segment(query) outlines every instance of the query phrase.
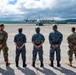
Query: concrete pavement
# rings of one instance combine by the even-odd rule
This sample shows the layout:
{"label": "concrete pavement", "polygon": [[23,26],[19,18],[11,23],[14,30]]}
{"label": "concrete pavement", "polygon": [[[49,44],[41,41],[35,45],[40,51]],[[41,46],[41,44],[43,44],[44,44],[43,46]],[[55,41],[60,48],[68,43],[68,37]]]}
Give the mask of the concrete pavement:
{"label": "concrete pavement", "polygon": [[[31,38],[32,36],[35,32],[35,30],[36,26],[34,25],[26,25],[22,24],[21,26],[21,24],[17,25],[18,24],[12,25],[13,24],[9,25],[6,25],[5,23],[5,29],[8,33],[8,41],[7,41],[9,49],[9,60],[11,64],[8,68],[7,66],[6,68],[5,63],[3,58],[3,54],[1,50],[0,59],[0,75],[76,75],[76,63],[74,58],[73,63],[73,67],[71,67],[66,64],[68,61],[68,57],[67,53],[68,49],[67,38],[70,33],[71,35],[71,27],[75,27],[75,25],[59,25],[58,28],[59,31],[62,32],[63,36],[63,41],[61,45],[61,67],[58,68],[56,64],[56,56],[55,59],[54,64],[54,68],[50,67],[49,64],[50,64],[49,57],[49,51],[50,47],[49,43],[48,38],[49,33],[52,31],[52,25],[50,25],[40,26],[41,30],[41,32],[45,37],[45,42],[43,46],[44,52],[44,56],[43,54],[44,58],[44,67],[42,68],[40,67],[40,63],[37,55],[36,66],[36,68],[34,68],[31,66],[32,62],[32,52],[33,46],[31,42]],[[15,65],[15,45],[13,41],[15,34],[19,33],[18,32],[17,29],[19,28],[17,27],[21,27],[23,28],[23,32],[26,36],[27,37],[26,50],[26,56],[27,60],[26,58],[27,67],[25,68],[22,67],[22,61],[20,56],[19,67],[20,68],[16,68]]]}

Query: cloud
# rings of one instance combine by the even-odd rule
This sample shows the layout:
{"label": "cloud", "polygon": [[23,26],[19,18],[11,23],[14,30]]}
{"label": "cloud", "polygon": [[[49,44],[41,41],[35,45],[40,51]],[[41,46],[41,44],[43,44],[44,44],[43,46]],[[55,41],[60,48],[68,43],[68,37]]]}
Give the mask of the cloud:
{"label": "cloud", "polygon": [[32,19],[38,19],[40,14],[41,19],[47,19],[45,18],[49,19],[53,18],[58,19],[63,19],[72,18],[76,18],[76,10],[75,5],[76,7],[76,1],[74,0],[0,0],[0,20],[7,20],[5,19],[10,20],[22,20],[27,18]]}

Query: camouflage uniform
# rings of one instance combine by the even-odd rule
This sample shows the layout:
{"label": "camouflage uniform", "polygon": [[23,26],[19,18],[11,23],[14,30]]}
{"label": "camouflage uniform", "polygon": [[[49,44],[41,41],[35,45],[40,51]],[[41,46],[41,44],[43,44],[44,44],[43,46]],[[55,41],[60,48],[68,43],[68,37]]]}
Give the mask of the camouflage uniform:
{"label": "camouflage uniform", "polygon": [[8,48],[6,43],[7,41],[8,36],[7,32],[3,31],[5,30],[0,30],[0,44],[2,44],[2,48],[0,48],[0,51],[3,50],[3,54],[5,62],[9,61],[8,60]]}
{"label": "camouflage uniform", "polygon": [[[38,33],[34,35],[33,34],[32,41],[33,42],[38,46],[43,42],[45,41],[45,39],[43,35],[39,33]],[[33,48],[33,61],[37,60],[36,59],[37,53],[38,51],[39,56],[39,60],[42,61],[43,61],[43,47],[42,46],[38,49],[36,49],[35,45]]]}
{"label": "camouflage uniform", "polygon": [[[19,33],[14,37],[14,41],[17,45],[17,46],[21,47],[19,46],[22,46],[23,43],[26,43],[26,37],[23,33]],[[21,52],[22,60],[25,61],[26,61],[26,51],[25,44],[21,50],[20,50],[16,47],[16,56],[15,61],[19,61],[19,58]]]}
{"label": "camouflage uniform", "polygon": [[72,61],[73,59],[73,52],[75,55],[75,60],[76,58],[76,49],[73,49],[73,45],[76,45],[76,33],[71,34],[68,38],[67,38],[69,46],[68,45],[69,49],[68,53],[69,59],[69,61]]}
{"label": "camouflage uniform", "polygon": [[[56,60],[59,61],[61,60],[60,52],[61,54],[60,45],[62,41],[63,37],[63,36],[59,31],[55,30],[55,31],[49,34],[49,43],[51,44],[50,49],[50,61],[53,61],[54,59],[54,53],[56,50]],[[51,46],[54,45],[57,44],[58,46],[59,47],[55,49]]]}

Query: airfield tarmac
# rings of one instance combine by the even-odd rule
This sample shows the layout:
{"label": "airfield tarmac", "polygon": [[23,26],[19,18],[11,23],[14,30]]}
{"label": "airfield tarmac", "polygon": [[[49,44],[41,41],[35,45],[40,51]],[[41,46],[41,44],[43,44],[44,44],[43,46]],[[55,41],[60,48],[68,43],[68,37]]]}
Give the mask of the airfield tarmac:
{"label": "airfield tarmac", "polygon": [[[73,61],[73,67],[71,67],[66,64],[68,61],[68,57],[67,53],[68,49],[67,37],[71,34],[71,29],[72,27],[76,27],[76,25],[74,24],[61,24],[58,26],[58,30],[63,34],[63,41],[61,45],[61,67],[57,67],[56,64],[57,66],[56,61],[56,56],[55,59],[54,64],[54,68],[50,67],[49,64],[50,64],[49,55],[50,47],[48,39],[49,33],[53,31],[52,28],[52,24],[41,26],[40,25],[41,31],[41,33],[44,35],[45,39],[45,43],[43,44],[43,48],[44,54],[43,52],[44,62],[44,67],[42,68],[40,67],[40,63],[37,55],[36,66],[36,68],[34,68],[31,66],[32,62],[32,54],[33,46],[31,40],[33,34],[35,34],[35,28],[37,27],[36,25],[32,25],[31,23],[31,25],[27,24],[28,25],[24,24],[5,24],[5,29],[8,33],[8,39],[7,43],[9,48],[8,54],[9,52],[9,59],[10,63],[11,63],[9,67],[6,67],[5,64],[3,57],[3,54],[1,50],[0,57],[0,75],[76,75],[76,63],[75,58]],[[14,36],[18,33],[18,27],[22,27],[23,29],[23,33],[26,35],[27,41],[26,45],[25,43],[26,47],[26,59],[27,67],[25,68],[22,67],[22,60],[20,56],[19,67],[20,68],[16,68],[15,63],[15,45],[13,41],[14,40]],[[74,56],[72,57],[74,58]]]}

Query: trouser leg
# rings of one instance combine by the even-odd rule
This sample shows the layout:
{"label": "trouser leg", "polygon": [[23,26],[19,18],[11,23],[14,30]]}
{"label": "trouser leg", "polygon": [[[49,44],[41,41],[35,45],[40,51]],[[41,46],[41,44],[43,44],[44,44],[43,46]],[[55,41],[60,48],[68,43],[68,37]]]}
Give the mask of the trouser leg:
{"label": "trouser leg", "polygon": [[51,48],[50,53],[50,61],[54,61],[54,49]]}
{"label": "trouser leg", "polygon": [[34,49],[32,54],[33,56],[32,61],[33,59],[32,66],[35,67],[35,62],[37,55],[37,50]]}
{"label": "trouser leg", "polygon": [[52,48],[51,47],[50,54],[50,62],[51,60],[50,66],[53,67],[54,65],[53,66],[54,56],[54,51],[56,51]]}
{"label": "trouser leg", "polygon": [[4,47],[3,50],[4,61],[7,62],[8,60],[8,47]]}
{"label": "trouser leg", "polygon": [[38,50],[39,58],[40,61],[43,61],[43,50]]}
{"label": "trouser leg", "polygon": [[33,50],[33,59],[31,60],[35,61],[37,56],[37,50]]}
{"label": "trouser leg", "polygon": [[56,49],[56,60],[59,61],[61,60],[61,53],[60,49]]}
{"label": "trouser leg", "polygon": [[66,63],[70,66],[72,66],[73,54],[73,50],[70,50],[68,51],[69,63]]}
{"label": "trouser leg", "polygon": [[21,56],[23,61],[26,61],[26,50],[24,48],[21,52]]}
{"label": "trouser leg", "polygon": [[40,63],[41,64],[40,67],[43,67],[44,66],[43,61],[43,52],[42,48],[39,50],[38,51]]}
{"label": "trouser leg", "polygon": [[16,63],[16,67],[18,67],[19,61],[20,52],[17,48],[16,53],[15,61]]}
{"label": "trouser leg", "polygon": [[57,48],[56,51],[56,57],[57,63],[57,67],[61,67],[60,66],[61,54],[60,48]]}
{"label": "trouser leg", "polygon": [[8,61],[8,47],[6,46],[2,48],[3,50],[4,61],[6,62],[6,66],[9,66],[10,64]]}
{"label": "trouser leg", "polygon": [[70,61],[74,60],[73,59],[73,50],[69,50],[68,53],[69,62]]}
{"label": "trouser leg", "polygon": [[21,52],[21,56],[23,61],[23,67],[26,67],[26,50],[24,48]]}
{"label": "trouser leg", "polygon": [[16,51],[16,55],[15,60],[16,61],[18,62],[19,60],[20,52],[21,51],[17,49]]}

